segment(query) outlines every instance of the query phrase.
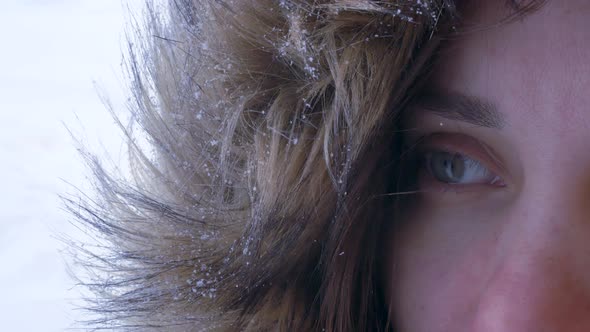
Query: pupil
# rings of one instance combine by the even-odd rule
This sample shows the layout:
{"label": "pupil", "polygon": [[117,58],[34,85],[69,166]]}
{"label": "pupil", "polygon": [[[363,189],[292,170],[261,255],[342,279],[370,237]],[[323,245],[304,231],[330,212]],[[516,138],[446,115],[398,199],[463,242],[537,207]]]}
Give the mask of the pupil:
{"label": "pupil", "polygon": [[461,155],[444,152],[439,152],[434,154],[432,160],[431,169],[433,174],[439,181],[447,183],[459,183],[464,175],[465,167],[465,160]]}
{"label": "pupil", "polygon": [[462,177],[464,173],[464,165],[465,167],[464,159],[460,156],[456,155],[452,155],[454,156],[451,156],[450,167],[448,175],[451,180],[451,182],[459,182]]}

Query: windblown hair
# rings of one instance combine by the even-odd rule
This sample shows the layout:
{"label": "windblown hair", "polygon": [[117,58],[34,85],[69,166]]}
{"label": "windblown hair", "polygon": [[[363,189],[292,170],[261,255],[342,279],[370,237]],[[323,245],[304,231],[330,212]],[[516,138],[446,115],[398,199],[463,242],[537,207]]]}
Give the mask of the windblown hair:
{"label": "windblown hair", "polygon": [[[392,329],[379,277],[380,237],[385,222],[396,222],[395,195],[387,195],[399,189],[400,144],[396,133],[398,116],[424,82],[439,44],[454,31],[459,11],[451,0],[400,1],[340,0],[170,0],[164,8],[149,4],[147,24],[139,46],[132,45],[129,64],[133,93],[132,118],[140,135],[123,125],[128,136],[133,177],[123,181],[105,171],[98,160],[88,156],[95,175],[99,200],[70,201],[69,207],[79,221],[102,241],[100,247],[79,246],[80,260],[92,274],[84,283],[96,293],[89,307],[100,316],[89,324],[96,328],[154,331],[383,331]],[[143,150],[135,138],[145,136],[151,147]]]}

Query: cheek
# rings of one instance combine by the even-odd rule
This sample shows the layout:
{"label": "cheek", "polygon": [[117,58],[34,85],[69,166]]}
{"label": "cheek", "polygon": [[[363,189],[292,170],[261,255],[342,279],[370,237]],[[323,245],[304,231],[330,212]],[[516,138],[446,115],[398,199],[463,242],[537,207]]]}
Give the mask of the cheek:
{"label": "cheek", "polygon": [[390,232],[387,265],[387,292],[389,296],[390,312],[395,326],[404,331],[459,331],[461,326],[468,326],[484,280],[489,264],[489,249],[494,247],[495,236],[489,225],[494,224],[483,214],[471,209],[471,213],[458,210],[442,210],[435,207],[408,214],[405,218],[406,222],[404,226]]}

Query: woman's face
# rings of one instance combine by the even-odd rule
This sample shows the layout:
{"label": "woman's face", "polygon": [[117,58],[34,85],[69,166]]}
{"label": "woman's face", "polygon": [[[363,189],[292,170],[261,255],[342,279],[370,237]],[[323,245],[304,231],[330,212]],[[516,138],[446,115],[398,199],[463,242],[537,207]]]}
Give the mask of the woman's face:
{"label": "woman's face", "polygon": [[[464,35],[445,48],[437,65],[432,83],[424,97],[413,109],[406,122],[409,151],[420,161],[417,176],[418,193],[404,217],[405,222],[390,235],[387,280],[393,321],[398,330],[407,332],[516,331],[523,332],[590,331],[590,2],[585,0],[549,1],[539,10],[515,22]],[[468,15],[468,21],[482,23],[497,21],[508,14],[503,1],[489,1]]]}

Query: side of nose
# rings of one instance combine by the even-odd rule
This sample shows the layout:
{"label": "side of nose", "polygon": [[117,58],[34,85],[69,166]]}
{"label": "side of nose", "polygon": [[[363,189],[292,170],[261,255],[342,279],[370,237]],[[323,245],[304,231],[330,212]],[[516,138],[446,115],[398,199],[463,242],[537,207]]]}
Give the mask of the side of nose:
{"label": "side of nose", "polygon": [[590,213],[590,208],[577,204],[556,192],[543,195],[525,195],[536,199],[518,203],[512,209],[508,221],[502,228],[498,237],[496,255],[491,261],[492,267],[474,306],[473,325],[472,332],[498,332],[502,331],[535,332],[590,332]]}

